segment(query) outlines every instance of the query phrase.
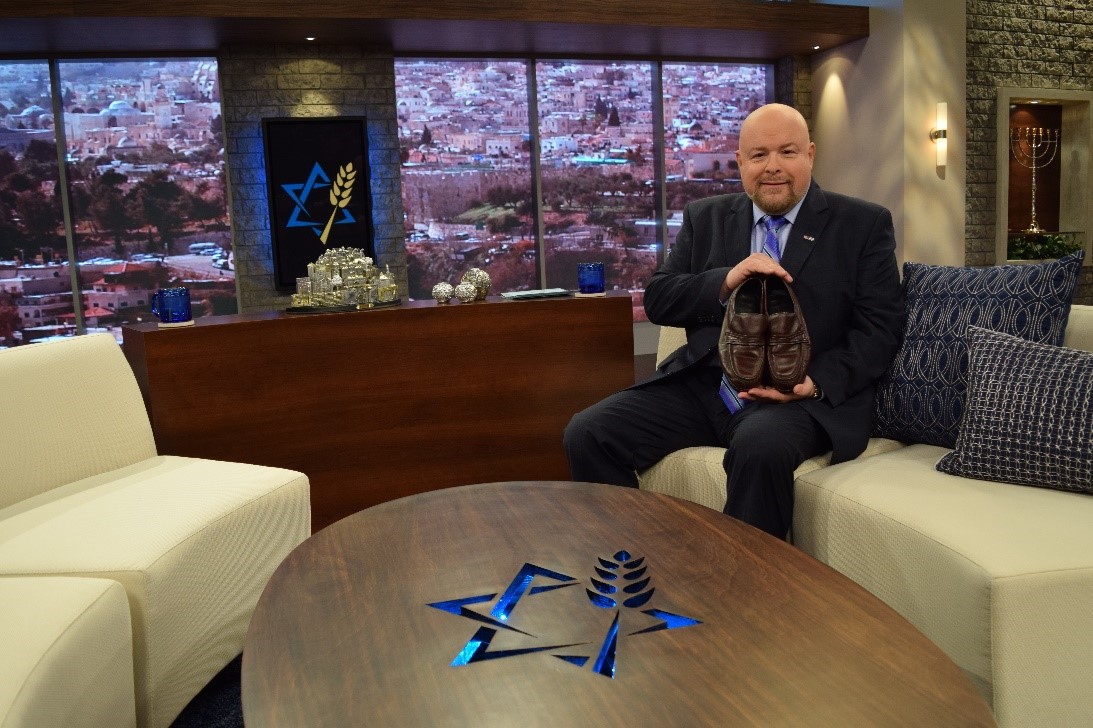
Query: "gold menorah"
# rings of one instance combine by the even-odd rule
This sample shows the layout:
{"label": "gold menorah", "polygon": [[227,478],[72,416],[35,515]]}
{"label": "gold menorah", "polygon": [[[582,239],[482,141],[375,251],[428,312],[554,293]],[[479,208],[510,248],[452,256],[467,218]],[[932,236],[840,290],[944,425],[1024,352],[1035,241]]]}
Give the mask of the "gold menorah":
{"label": "gold menorah", "polygon": [[1031,234],[1045,232],[1038,225],[1036,215],[1036,177],[1037,169],[1042,169],[1053,161],[1058,150],[1059,130],[1054,130],[1032,127],[1013,127],[1010,136],[1010,148],[1016,160],[1023,166],[1031,170],[1031,217],[1030,226],[1023,231]]}

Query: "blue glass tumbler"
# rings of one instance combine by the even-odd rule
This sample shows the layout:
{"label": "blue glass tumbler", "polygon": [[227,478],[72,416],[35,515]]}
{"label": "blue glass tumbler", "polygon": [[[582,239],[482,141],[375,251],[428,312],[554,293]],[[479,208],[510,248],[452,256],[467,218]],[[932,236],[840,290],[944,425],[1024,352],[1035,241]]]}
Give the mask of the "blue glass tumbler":
{"label": "blue glass tumbler", "polygon": [[190,292],[186,287],[160,288],[152,295],[151,306],[152,313],[163,323],[168,324],[174,324],[191,321],[192,319]]}
{"label": "blue glass tumbler", "polygon": [[582,295],[603,295],[605,291],[604,264],[601,262],[593,262],[589,263],[580,263],[577,265],[578,287],[578,293]]}

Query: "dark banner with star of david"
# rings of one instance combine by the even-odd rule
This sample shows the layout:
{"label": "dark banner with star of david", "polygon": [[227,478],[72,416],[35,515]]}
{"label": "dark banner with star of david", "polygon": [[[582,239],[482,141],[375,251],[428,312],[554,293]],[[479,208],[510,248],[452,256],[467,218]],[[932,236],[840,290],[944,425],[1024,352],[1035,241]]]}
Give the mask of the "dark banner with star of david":
{"label": "dark banner with star of david", "polygon": [[295,291],[297,277],[307,276],[307,265],[331,248],[343,247],[362,248],[375,258],[371,219],[371,198],[368,163],[367,123],[365,117],[328,117],[324,118],[266,118],[262,122],[269,203],[275,286],[279,291]]}

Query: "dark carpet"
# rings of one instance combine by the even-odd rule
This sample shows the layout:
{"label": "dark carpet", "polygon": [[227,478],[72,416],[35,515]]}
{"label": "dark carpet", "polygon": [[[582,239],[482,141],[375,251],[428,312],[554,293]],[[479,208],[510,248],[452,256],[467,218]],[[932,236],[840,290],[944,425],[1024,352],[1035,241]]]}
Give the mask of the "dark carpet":
{"label": "dark carpet", "polygon": [[243,728],[240,682],[241,655],[233,660],[219,673],[191,701],[170,726],[172,728]]}

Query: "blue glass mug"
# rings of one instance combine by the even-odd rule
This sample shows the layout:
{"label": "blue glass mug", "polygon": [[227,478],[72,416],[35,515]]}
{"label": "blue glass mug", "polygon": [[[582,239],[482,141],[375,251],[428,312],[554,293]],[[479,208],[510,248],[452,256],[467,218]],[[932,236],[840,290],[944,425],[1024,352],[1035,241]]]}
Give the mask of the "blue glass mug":
{"label": "blue glass mug", "polygon": [[190,295],[189,289],[182,287],[158,289],[153,295],[151,301],[151,311],[162,323],[178,323],[190,321],[192,317]]}
{"label": "blue glass mug", "polygon": [[591,262],[589,263],[579,263],[577,267],[578,281],[578,293],[586,295],[595,295],[605,293],[604,263],[600,262]]}

